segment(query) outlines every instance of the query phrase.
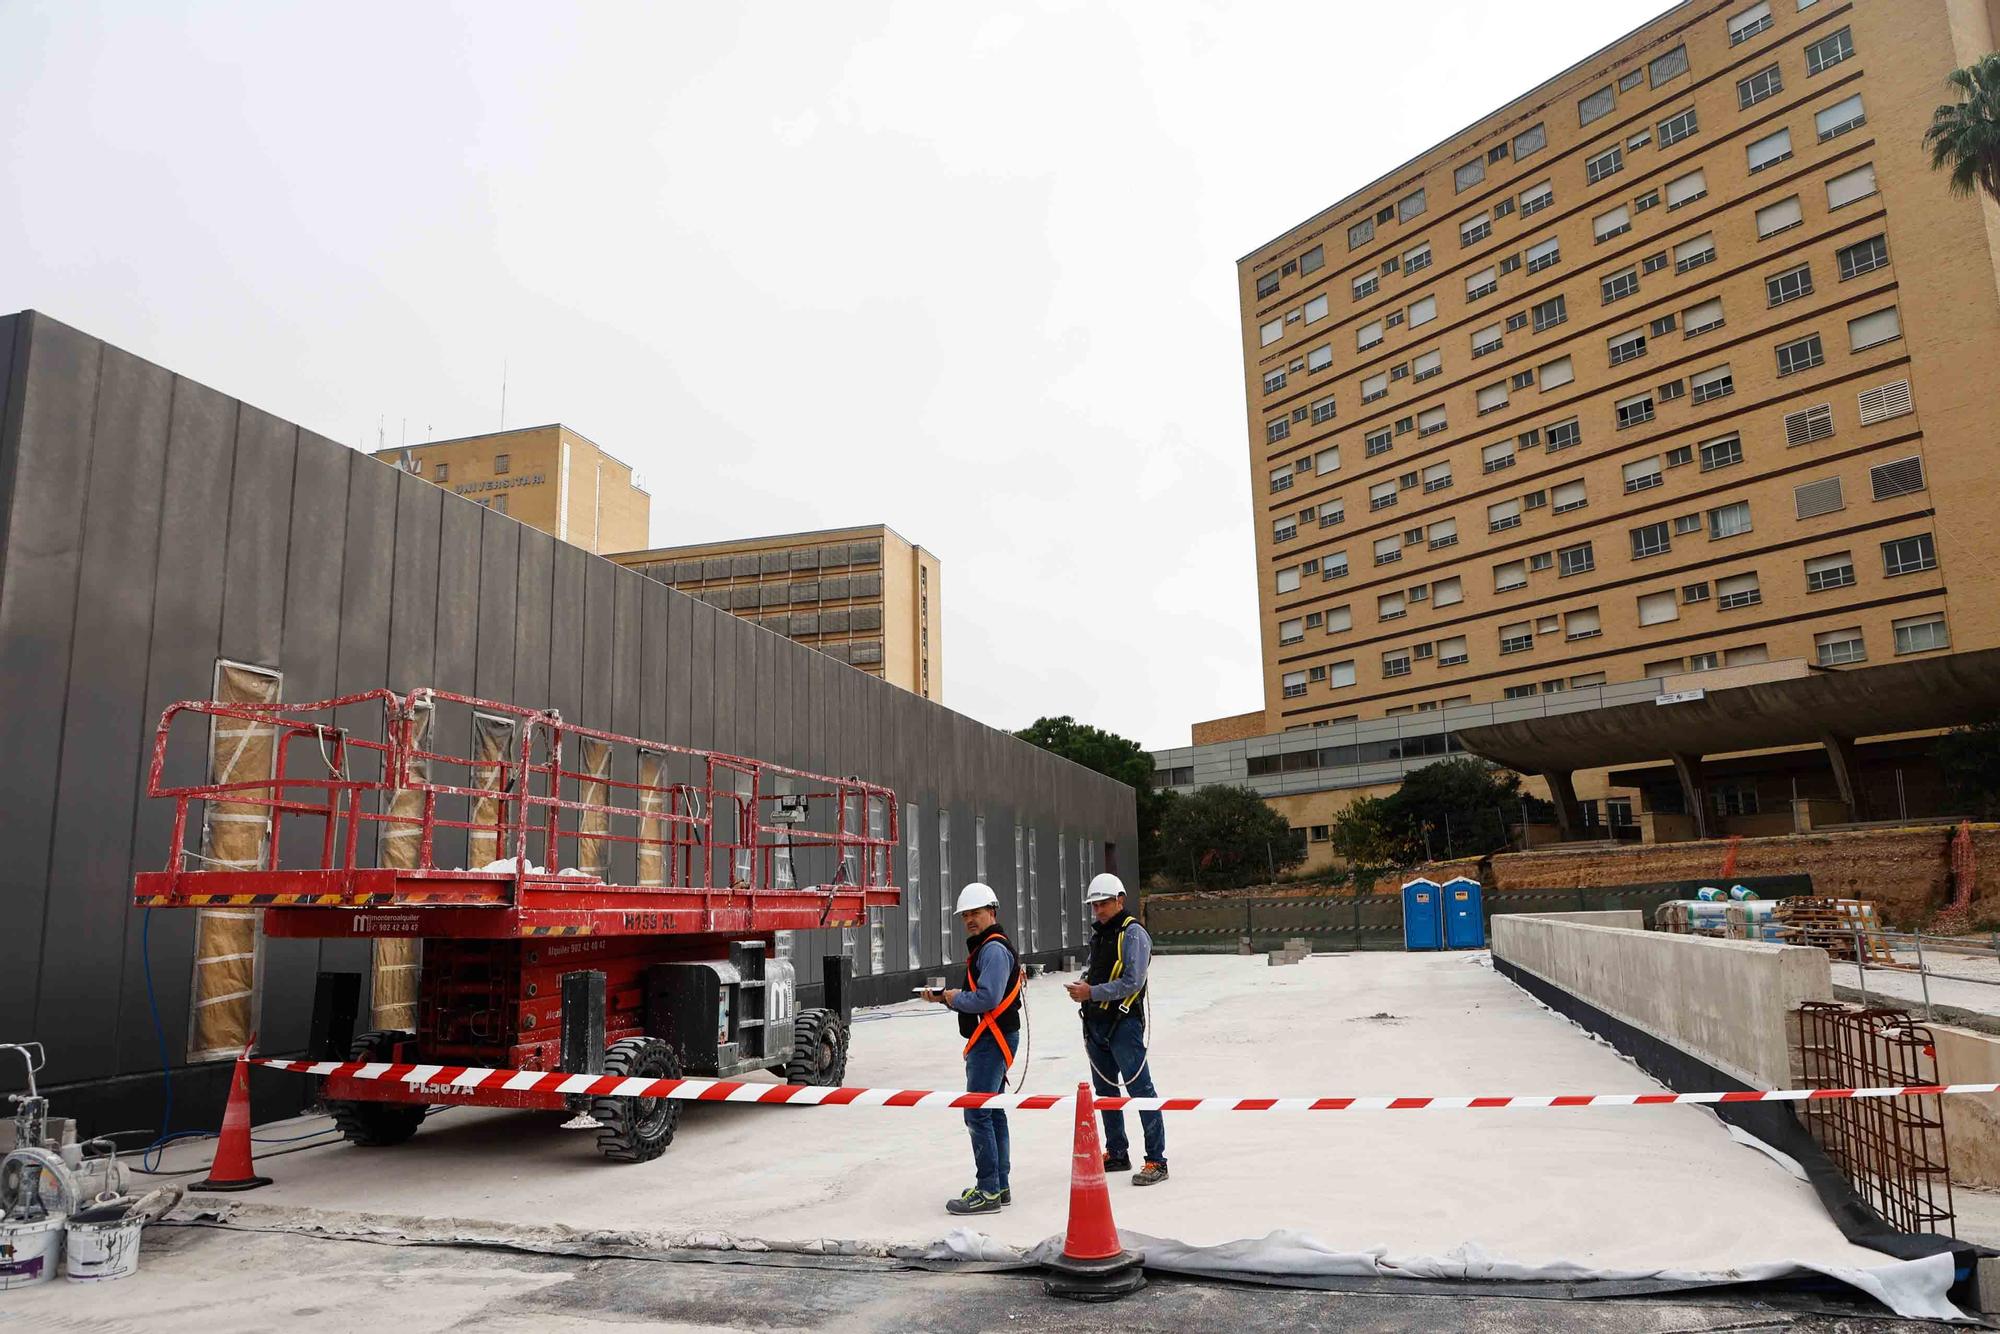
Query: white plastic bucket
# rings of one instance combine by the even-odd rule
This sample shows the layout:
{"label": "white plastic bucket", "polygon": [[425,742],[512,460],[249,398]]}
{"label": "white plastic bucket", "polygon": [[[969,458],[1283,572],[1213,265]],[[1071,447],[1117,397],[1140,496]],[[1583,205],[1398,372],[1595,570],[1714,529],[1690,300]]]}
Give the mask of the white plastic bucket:
{"label": "white plastic bucket", "polygon": [[61,1253],[64,1234],[64,1217],[59,1215],[25,1223],[0,1223],[0,1290],[28,1286],[54,1279]]}
{"label": "white plastic bucket", "polygon": [[79,1281],[102,1281],[123,1278],[135,1272],[138,1266],[140,1241],[143,1219],[121,1219],[95,1223],[70,1222],[67,1226],[67,1247],[64,1267],[68,1278]]}

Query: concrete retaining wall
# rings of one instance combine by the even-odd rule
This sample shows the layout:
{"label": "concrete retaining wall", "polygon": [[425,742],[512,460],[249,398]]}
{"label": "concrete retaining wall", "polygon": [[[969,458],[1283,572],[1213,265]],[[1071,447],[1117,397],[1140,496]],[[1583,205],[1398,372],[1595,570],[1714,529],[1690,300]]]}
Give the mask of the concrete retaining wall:
{"label": "concrete retaining wall", "polygon": [[1491,925],[1494,955],[1758,1088],[1791,1086],[1796,1008],[1804,1001],[1833,999],[1827,955],[1804,947],[1670,935],[1559,920],[1560,914],[1495,916]]}
{"label": "concrete retaining wall", "polygon": [[[1561,912],[1526,914],[1545,921],[1555,921],[1633,931],[1642,931],[1646,929],[1645,913],[1636,909],[1587,912]],[[1496,916],[1495,924],[1504,919]]]}
{"label": "concrete retaining wall", "polygon": [[[1955,1096],[1940,1098],[1950,1161],[1952,1183],[2000,1189],[2000,1106],[1997,1099],[1976,1096]],[[2000,1037],[1956,1027],[1929,1025],[1936,1053],[1936,1077],[1940,1083],[2000,1083]]]}

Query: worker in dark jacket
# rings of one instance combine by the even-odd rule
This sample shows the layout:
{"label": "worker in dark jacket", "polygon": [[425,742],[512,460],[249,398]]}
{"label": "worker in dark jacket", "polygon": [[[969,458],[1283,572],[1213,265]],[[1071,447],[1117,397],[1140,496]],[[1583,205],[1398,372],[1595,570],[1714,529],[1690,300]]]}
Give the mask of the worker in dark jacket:
{"label": "worker in dark jacket", "polygon": [[[1017,1046],[1021,1023],[1021,996],[1024,974],[1013,947],[997,923],[998,896],[985,883],[969,883],[959,895],[957,910],[966,931],[966,988],[923,992],[924,999],[942,1003],[959,1015],[968,1092],[1002,1092]],[[1004,1110],[968,1107],[963,1114],[972,1142],[977,1183],[946,1203],[948,1212],[958,1215],[992,1213],[1011,1203],[1009,1125]]]}
{"label": "worker in dark jacket", "polygon": [[[1152,943],[1144,927],[1126,910],[1124,885],[1115,874],[1104,873],[1091,880],[1085,898],[1095,918],[1089,966],[1083,981],[1067,984],[1068,995],[1082,1005],[1086,1050],[1098,1096],[1116,1096],[1123,1089],[1134,1097],[1156,1097],[1147,1044],[1145,995]],[[1133,1185],[1148,1186],[1167,1179],[1163,1116],[1157,1111],[1139,1112],[1146,1156],[1142,1169],[1132,1176]],[[1104,1171],[1128,1171],[1131,1167],[1123,1110],[1102,1112],[1105,1135]]]}

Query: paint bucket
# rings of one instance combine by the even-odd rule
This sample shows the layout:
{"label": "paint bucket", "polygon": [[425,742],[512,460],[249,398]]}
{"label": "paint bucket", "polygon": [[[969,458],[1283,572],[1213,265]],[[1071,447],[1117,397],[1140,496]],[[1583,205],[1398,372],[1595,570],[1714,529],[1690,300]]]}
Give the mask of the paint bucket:
{"label": "paint bucket", "polygon": [[27,1222],[0,1223],[0,1290],[37,1284],[53,1279],[62,1250],[65,1217],[58,1215]]}
{"label": "paint bucket", "polygon": [[80,1281],[104,1281],[126,1277],[137,1270],[143,1219],[121,1216],[114,1219],[96,1222],[69,1221],[67,1225],[67,1245],[64,1267],[68,1279]]}

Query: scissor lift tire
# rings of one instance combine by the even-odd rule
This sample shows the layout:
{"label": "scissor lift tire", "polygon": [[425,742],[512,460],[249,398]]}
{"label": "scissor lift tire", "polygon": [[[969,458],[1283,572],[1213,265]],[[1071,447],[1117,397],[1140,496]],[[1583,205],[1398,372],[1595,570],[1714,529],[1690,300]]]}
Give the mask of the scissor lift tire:
{"label": "scissor lift tire", "polygon": [[829,1010],[813,1008],[801,1011],[795,1023],[793,1052],[790,1059],[780,1072],[788,1085],[837,1086],[845,1079],[848,1050],[848,1032],[838,1015]]}
{"label": "scissor lift tire", "polygon": [[[590,1115],[602,1124],[597,1140],[599,1151],[608,1159],[621,1162],[645,1162],[659,1157],[672,1141],[677,1129],[681,1102],[671,1098],[612,1098],[594,1098],[590,1104]],[[619,1040],[607,1048],[603,1074],[613,1076],[674,1080],[682,1075],[680,1063],[671,1047],[660,1039],[643,1037]]]}
{"label": "scissor lift tire", "polygon": [[[327,1100],[326,1107],[334,1123],[348,1142],[363,1147],[385,1147],[403,1143],[412,1138],[425,1118],[428,1108],[421,1103]],[[350,1060],[372,1062],[393,1060],[396,1044],[410,1042],[414,1036],[407,1031],[377,1030],[356,1035],[350,1049]]]}

